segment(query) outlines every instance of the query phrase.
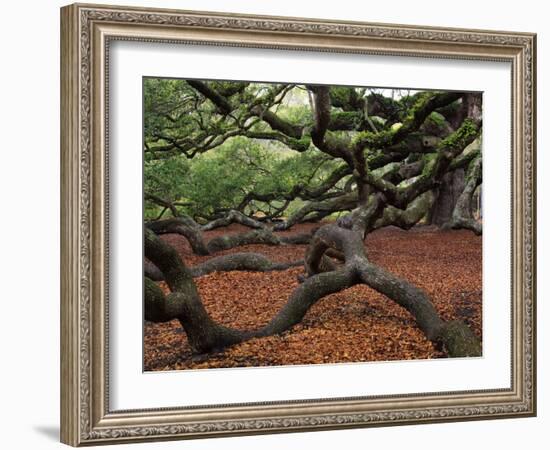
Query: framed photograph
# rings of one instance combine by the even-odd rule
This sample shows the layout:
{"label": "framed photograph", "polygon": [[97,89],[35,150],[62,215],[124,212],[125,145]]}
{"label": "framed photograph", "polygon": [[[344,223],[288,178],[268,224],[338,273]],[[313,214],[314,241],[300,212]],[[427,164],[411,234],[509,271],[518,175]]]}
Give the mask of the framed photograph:
{"label": "framed photograph", "polygon": [[535,133],[536,35],[529,33],[459,29],[74,4],[61,9],[61,160],[62,164],[61,441],[72,446],[144,441],[530,416],[536,415],[535,288]]}

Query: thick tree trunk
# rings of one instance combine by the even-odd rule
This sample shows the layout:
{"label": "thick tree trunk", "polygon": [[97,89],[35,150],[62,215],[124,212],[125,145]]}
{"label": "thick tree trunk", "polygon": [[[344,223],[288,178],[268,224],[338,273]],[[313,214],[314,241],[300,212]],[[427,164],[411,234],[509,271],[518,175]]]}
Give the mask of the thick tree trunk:
{"label": "thick tree trunk", "polygon": [[447,225],[451,222],[453,212],[459,197],[464,189],[465,181],[464,169],[458,169],[456,170],[445,174],[439,187],[437,190],[436,199],[430,212],[429,217],[429,222],[440,227]]}
{"label": "thick tree trunk", "polygon": [[474,233],[478,235],[482,234],[482,225],[473,216],[472,206],[474,194],[481,181],[482,165],[482,161],[481,157],[479,157],[470,163],[467,174],[466,185],[457,202],[453,211],[451,222],[451,226],[454,228],[464,228],[472,230]]}

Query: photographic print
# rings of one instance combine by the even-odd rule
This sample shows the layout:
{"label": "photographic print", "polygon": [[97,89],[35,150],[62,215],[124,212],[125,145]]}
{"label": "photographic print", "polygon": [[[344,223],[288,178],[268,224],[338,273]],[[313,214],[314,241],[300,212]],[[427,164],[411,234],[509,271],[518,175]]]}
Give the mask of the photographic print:
{"label": "photographic print", "polygon": [[391,87],[362,87],[144,77],[143,82],[144,221],[144,371],[350,363],[482,356],[482,93],[476,92],[439,91]]}
{"label": "photographic print", "polygon": [[244,15],[240,14],[74,4],[61,8],[61,441],[74,446],[536,416],[536,95],[536,35],[532,33]]}

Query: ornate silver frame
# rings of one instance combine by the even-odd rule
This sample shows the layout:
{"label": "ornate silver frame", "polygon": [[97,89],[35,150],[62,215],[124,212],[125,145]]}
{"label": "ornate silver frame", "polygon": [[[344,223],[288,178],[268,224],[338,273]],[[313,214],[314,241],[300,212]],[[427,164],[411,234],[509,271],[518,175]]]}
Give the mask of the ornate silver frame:
{"label": "ornate silver frame", "polygon": [[[61,268],[61,441],[74,446],[151,440],[206,437],[449,421],[528,416],[536,415],[535,292],[535,179],[535,67],[536,38],[534,34],[303,19],[75,4],[61,9],[61,161],[62,165],[61,220],[62,229]],[[182,408],[156,410],[114,411],[109,410],[107,364],[108,348],[106,287],[108,282],[105,263],[108,250],[106,243],[106,182],[106,139],[107,133],[106,82],[109,42],[115,39],[166,42],[195,42],[217,45],[446,58],[508,61],[512,66],[512,159],[512,248],[512,384],[510,389],[462,392],[415,394],[382,397],[261,403],[188,409]]]}

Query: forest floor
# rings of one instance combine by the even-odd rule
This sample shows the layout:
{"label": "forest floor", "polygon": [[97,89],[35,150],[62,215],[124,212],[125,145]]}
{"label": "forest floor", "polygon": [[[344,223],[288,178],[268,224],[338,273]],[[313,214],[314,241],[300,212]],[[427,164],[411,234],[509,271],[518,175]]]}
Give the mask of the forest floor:
{"label": "forest floor", "polygon": [[[440,358],[447,356],[434,347],[417,327],[411,314],[390,300],[363,284],[320,299],[308,312],[301,323],[280,335],[252,339],[215,354],[193,356],[184,333],[178,321],[157,324],[144,322],[144,367],[146,371],[283,365]],[[406,231],[391,227],[373,232],[366,240],[367,255],[371,261],[422,288],[430,295],[436,308],[444,320],[458,319],[468,324],[480,338],[482,330],[482,238],[466,230],[439,230],[433,227],[420,226]],[[296,267],[280,272],[217,272],[195,279],[205,307],[214,320],[224,325],[240,329],[256,329],[266,324],[280,310],[298,284],[297,276],[303,273],[303,267]],[[284,262],[303,259],[306,245],[269,246],[265,245],[249,245],[214,254],[216,256],[238,252],[260,252],[275,261]],[[192,266],[211,258],[193,254],[184,237],[177,235],[163,235],[164,239],[176,248],[188,265]],[[250,230],[240,225],[234,225],[205,233],[207,239],[223,234],[246,232]],[[285,233],[305,232],[318,225],[302,224]]]}

